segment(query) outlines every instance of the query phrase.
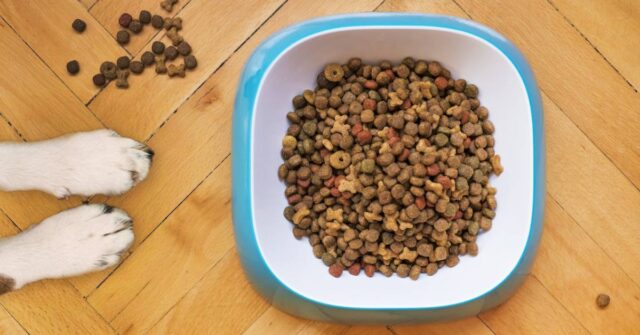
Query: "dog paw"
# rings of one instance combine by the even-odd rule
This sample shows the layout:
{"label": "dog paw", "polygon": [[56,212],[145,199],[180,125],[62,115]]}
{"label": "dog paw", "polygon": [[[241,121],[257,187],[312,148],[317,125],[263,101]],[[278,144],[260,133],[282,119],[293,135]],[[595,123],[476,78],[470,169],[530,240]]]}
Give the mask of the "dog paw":
{"label": "dog paw", "polygon": [[17,287],[41,279],[66,277],[101,270],[119,263],[122,254],[127,250],[134,240],[132,221],[127,214],[120,210],[106,205],[85,205],[61,212],[32,227],[20,234],[8,239],[0,249],[2,256],[1,272],[9,275],[16,280]]}
{"label": "dog paw", "polygon": [[91,196],[96,194],[115,195],[122,194],[147,177],[153,155],[153,151],[145,145],[128,138],[122,137],[112,130],[103,130],[79,133],[33,144],[33,155],[38,158],[33,161],[41,166],[43,180],[38,183],[33,182],[33,187],[50,193],[59,198],[64,198],[71,195]]}

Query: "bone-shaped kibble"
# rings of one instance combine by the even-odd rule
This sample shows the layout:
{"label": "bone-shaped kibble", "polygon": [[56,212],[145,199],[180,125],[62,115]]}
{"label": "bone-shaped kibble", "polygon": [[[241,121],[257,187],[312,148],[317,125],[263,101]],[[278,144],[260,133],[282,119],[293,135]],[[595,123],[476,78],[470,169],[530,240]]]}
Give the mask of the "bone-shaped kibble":
{"label": "bone-shaped kibble", "polygon": [[184,63],[183,63],[178,66],[171,64],[168,67],[168,73],[169,77],[179,76],[180,77],[185,77],[185,67]]}
{"label": "bone-shaped kibble", "polygon": [[156,55],[155,61],[156,65],[155,69],[156,73],[160,74],[168,72],[167,71],[166,62],[166,58],[163,54],[161,55]]}
{"label": "bone-shaped kibble", "polygon": [[162,8],[169,12],[171,12],[173,8],[173,6],[179,1],[177,0],[162,0],[160,4]]}
{"label": "bone-shaped kibble", "polygon": [[176,46],[183,42],[183,38],[178,32],[176,27],[172,27],[167,31],[166,36],[171,40],[173,45]]}
{"label": "bone-shaped kibble", "polygon": [[127,79],[129,75],[129,70],[124,70],[118,69],[116,73],[117,77],[116,82],[116,86],[119,88],[128,88],[129,86]]}
{"label": "bone-shaped kibble", "polygon": [[176,30],[181,30],[182,28],[182,19],[179,17],[171,18],[167,17],[166,19],[165,17],[163,28],[167,30],[171,29],[172,28],[176,28]]}

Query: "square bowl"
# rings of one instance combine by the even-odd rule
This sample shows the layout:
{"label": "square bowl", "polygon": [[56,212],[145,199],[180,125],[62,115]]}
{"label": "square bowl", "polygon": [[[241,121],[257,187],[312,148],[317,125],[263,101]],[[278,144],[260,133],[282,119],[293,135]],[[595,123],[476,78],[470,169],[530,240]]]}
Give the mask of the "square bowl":
{"label": "square bowl", "polygon": [[[529,65],[513,44],[497,33],[477,23],[453,17],[413,14],[368,13],[327,17],[304,22],[277,32],[258,47],[247,62],[240,80],[233,115],[232,188],[234,228],[238,251],[246,274],[259,293],[279,309],[301,317],[326,321],[350,323],[403,323],[448,320],[476,314],[503,302],[515,291],[528,273],[537,248],[542,228],[544,185],[544,153],[542,111],[538,89]],[[480,87],[480,102],[488,108],[495,127],[496,153],[500,154],[505,171],[500,177],[492,177],[491,182],[497,189],[498,207],[492,230],[478,237],[480,253],[475,257],[463,257],[456,267],[442,269],[433,277],[422,276],[416,281],[394,276],[387,278],[378,273],[373,277],[344,275],[337,279],[327,274],[327,267],[314,257],[307,241],[293,238],[290,224],[282,215],[287,203],[283,194],[285,185],[277,179],[277,168],[283,162],[280,155],[281,141],[288,125],[286,113],[292,110],[291,99],[305,89],[314,87],[317,73],[327,64],[333,62],[344,63],[349,57],[361,57],[365,63],[386,59],[397,63],[406,56],[436,60],[451,71],[453,78],[464,78]]]}

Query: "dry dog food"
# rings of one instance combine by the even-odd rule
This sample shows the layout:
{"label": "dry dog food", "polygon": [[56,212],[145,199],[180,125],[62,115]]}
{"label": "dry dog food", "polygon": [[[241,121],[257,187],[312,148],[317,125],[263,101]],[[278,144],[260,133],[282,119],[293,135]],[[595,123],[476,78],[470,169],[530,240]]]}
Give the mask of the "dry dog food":
{"label": "dry dog food", "polygon": [[142,10],[139,14],[139,21],[143,24],[149,24],[151,21],[152,16],[150,12],[145,10]]}
{"label": "dry dog food", "polygon": [[100,73],[93,76],[92,80],[95,86],[102,87],[106,84],[106,79],[104,75]]}
{"label": "dry dog food", "polygon": [[119,44],[126,44],[128,43],[130,39],[130,35],[128,31],[126,30],[119,30],[116,35],[116,39]]}
{"label": "dry dog food", "polygon": [[79,19],[75,19],[72,23],[72,27],[75,31],[80,33],[84,32],[86,28],[86,24],[83,20]]}
{"label": "dry dog food", "polygon": [[278,177],[286,183],[285,195],[289,204],[284,210],[284,217],[293,224],[293,233],[296,238],[308,237],[314,255],[328,267],[331,275],[339,277],[345,269],[353,276],[363,271],[369,278],[378,272],[385,276],[397,275],[417,280],[421,273],[431,276],[444,266],[457,266],[462,255],[477,255],[479,251],[476,241],[480,234],[491,229],[496,207],[496,189],[489,185],[489,176],[502,173],[500,158],[494,151],[494,125],[489,119],[489,112],[478,100],[479,88],[461,79],[452,78],[450,72],[438,62],[418,60],[408,57],[399,64],[383,61],[376,64],[364,64],[359,58],[352,58],[345,64],[329,64],[317,76],[315,90],[307,90],[291,99],[294,110],[286,115],[290,124],[283,139],[281,152],[284,162],[278,169]]}
{"label": "dry dog food", "polygon": [[79,64],[77,60],[72,60],[67,63],[66,68],[69,74],[74,75],[78,73],[80,69],[80,68]]}
{"label": "dry dog food", "polygon": [[596,303],[599,308],[603,309],[605,308],[609,305],[610,301],[610,297],[606,294],[599,294],[596,299]]}
{"label": "dry dog food", "polygon": [[116,64],[119,69],[128,69],[130,65],[130,59],[126,56],[122,56],[117,59]]}
{"label": "dry dog food", "polygon": [[119,18],[118,22],[121,27],[126,29],[127,28],[128,28],[133,19],[133,17],[128,13],[123,13]]}

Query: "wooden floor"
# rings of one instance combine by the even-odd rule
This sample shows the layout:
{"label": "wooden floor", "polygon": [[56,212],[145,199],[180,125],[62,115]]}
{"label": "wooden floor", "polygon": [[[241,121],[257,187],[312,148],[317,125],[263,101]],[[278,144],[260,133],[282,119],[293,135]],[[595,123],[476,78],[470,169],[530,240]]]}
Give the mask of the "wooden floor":
{"label": "wooden floor", "polygon": [[[34,141],[80,130],[108,127],[148,144],[158,153],[148,179],[125,196],[106,200],[126,210],[135,220],[136,244],[128,258],[115,269],[78,278],[42,282],[0,297],[0,334],[351,334],[636,334],[640,333],[640,22],[639,0],[531,0],[509,1],[462,0],[361,0],[339,1],[297,0],[180,0],[173,13],[184,19],[184,35],[198,55],[199,67],[183,79],[156,78],[152,71],[130,78],[130,90],[116,90],[113,84],[100,91],[91,85],[91,77],[102,61],[127,54],[138,56],[155,40],[167,40],[148,27],[123,50],[114,40],[119,13],[145,9],[160,13],[159,0],[2,0],[0,4],[0,140]],[[446,14],[476,20],[506,35],[525,53],[535,72],[543,95],[547,148],[547,190],[544,234],[533,271],[517,294],[501,307],[464,320],[444,324],[356,327],[299,320],[272,308],[253,291],[242,274],[233,241],[230,208],[230,137],[232,106],[239,72],[251,51],[270,34],[290,24],[316,16],[365,11],[405,11]],[[81,198],[59,201],[39,193],[0,193],[0,235],[10,235],[61,210],[81,203]],[[75,57],[84,68],[77,77],[67,76],[64,64]],[[89,24],[85,34],[74,34],[68,26],[77,17]],[[610,307],[598,311],[594,297],[603,292],[611,296]]]}

